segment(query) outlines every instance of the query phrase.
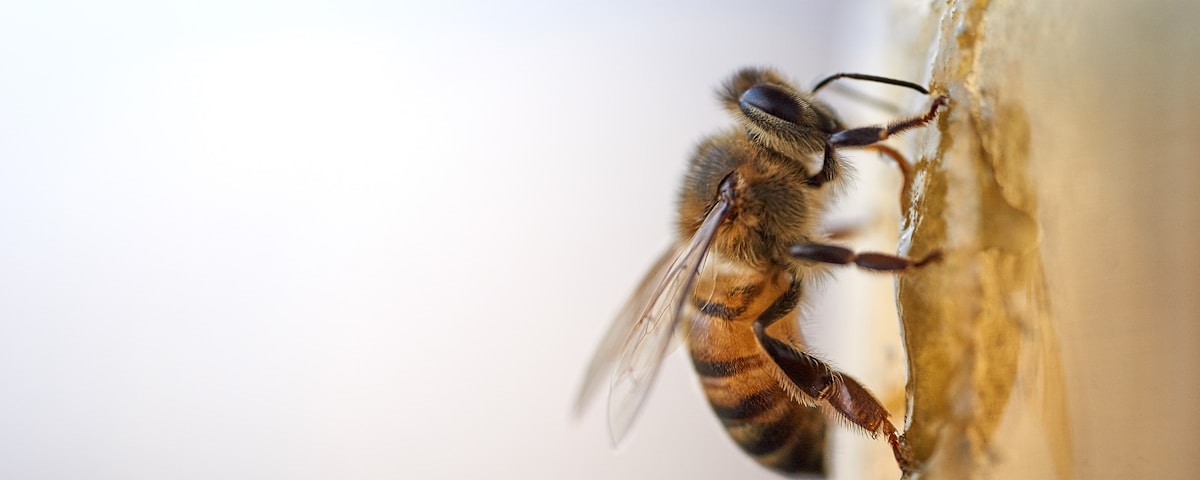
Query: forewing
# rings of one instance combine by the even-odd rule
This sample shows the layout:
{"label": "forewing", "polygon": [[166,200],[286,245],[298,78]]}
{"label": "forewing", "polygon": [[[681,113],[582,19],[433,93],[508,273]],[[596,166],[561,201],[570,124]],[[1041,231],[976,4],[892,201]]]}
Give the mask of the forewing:
{"label": "forewing", "polygon": [[668,250],[662,254],[610,325],[588,366],[583,382],[575,402],[574,411],[576,416],[581,416],[600,387],[611,379],[611,373],[625,340],[629,337],[635,326],[639,315],[647,304],[651,302],[656,289],[663,281],[676,256],[674,251]]}
{"label": "forewing", "polygon": [[614,445],[624,438],[642,406],[680,322],[685,303],[693,286],[701,263],[709,250],[717,229],[723,221],[729,208],[729,202],[724,195],[720,197],[688,244],[678,252],[666,270],[665,274],[637,315],[631,330],[621,345],[617,367],[613,372],[608,409],[610,432]]}

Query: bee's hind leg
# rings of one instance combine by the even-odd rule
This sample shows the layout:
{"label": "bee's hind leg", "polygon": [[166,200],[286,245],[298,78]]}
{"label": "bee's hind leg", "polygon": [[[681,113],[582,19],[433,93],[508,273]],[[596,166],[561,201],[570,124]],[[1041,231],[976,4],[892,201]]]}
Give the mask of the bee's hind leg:
{"label": "bee's hind leg", "polygon": [[873,437],[883,435],[888,441],[898,465],[906,473],[912,471],[912,456],[903,436],[890,421],[888,411],[876,397],[853,377],[833,369],[827,363],[796,348],[786,342],[767,335],[763,323],[755,321],[754,330],[760,344],[779,368],[797,388],[815,402],[824,402],[847,421],[863,429]]}

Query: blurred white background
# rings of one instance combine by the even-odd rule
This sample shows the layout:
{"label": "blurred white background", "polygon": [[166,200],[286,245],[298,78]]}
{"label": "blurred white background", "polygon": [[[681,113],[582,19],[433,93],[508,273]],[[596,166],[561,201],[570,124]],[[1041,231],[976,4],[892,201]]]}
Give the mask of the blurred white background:
{"label": "blurred white background", "polygon": [[[867,3],[836,7],[816,2],[663,3],[617,2],[569,6],[557,3],[256,2],[19,2],[0,15],[0,478],[770,478],[730,443],[709,410],[683,357],[671,357],[629,443],[610,450],[601,407],[573,423],[568,410],[584,366],[610,317],[669,239],[675,193],[686,157],[699,138],[729,124],[711,94],[715,86],[741,65],[773,65],[805,84],[836,70],[890,74],[881,59],[861,52],[886,29]],[[894,238],[875,248],[894,250]]]}

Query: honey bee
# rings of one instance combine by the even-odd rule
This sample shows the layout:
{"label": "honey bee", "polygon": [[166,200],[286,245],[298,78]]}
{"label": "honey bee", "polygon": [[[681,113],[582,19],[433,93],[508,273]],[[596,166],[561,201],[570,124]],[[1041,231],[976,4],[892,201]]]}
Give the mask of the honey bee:
{"label": "honey bee", "polygon": [[838,74],[821,81],[809,92],[801,91],[772,69],[746,68],[733,75],[717,93],[722,104],[737,121],[737,126],[702,140],[689,164],[679,199],[676,244],[654,266],[608,330],[588,368],[575,408],[579,414],[603,383],[609,378],[608,418],[614,444],[626,436],[676,336],[684,341],[711,407],[737,445],[760,464],[784,474],[823,473],[826,418],[841,418],[875,437],[884,435],[902,469],[910,470],[910,456],[885,407],[861,383],[806,352],[794,315],[813,279],[833,265],[853,265],[873,271],[901,272],[936,260],[936,252],[918,260],[876,252],[859,252],[829,243],[819,224],[823,211],[847,176],[837,148],[875,148],[894,157],[910,184],[906,161],[878,143],[898,133],[930,123],[949,99],[939,95],[924,115],[901,119],[884,126],[846,128],[830,107],[814,98],[813,93],[830,82],[842,78],[881,82],[929,93],[924,87],[913,83],[862,74]]}

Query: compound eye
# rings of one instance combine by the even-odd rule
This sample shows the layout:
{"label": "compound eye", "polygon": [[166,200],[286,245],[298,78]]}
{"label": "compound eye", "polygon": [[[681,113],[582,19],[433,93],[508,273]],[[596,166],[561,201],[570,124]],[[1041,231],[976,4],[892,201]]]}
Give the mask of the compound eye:
{"label": "compound eye", "polygon": [[795,124],[799,124],[801,119],[801,107],[788,93],[778,88],[768,85],[759,85],[746,90],[739,99],[739,107],[746,112],[751,108],[759,110],[785,121]]}

